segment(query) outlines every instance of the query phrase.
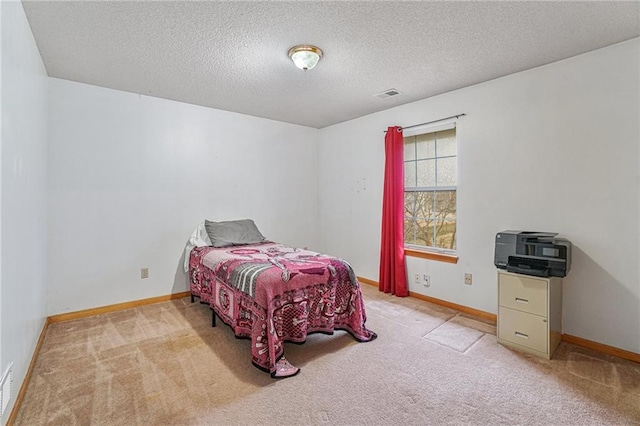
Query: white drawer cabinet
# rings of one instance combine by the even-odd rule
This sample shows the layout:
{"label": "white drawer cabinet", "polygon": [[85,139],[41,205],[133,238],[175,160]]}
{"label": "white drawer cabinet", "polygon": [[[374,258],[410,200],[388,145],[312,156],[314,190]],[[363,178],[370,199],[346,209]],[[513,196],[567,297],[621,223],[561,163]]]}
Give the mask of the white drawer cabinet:
{"label": "white drawer cabinet", "polygon": [[562,324],[562,279],[555,277],[544,278],[499,271],[498,276],[498,324],[497,328],[498,342],[506,346],[516,348],[529,353],[550,359],[561,340]]}

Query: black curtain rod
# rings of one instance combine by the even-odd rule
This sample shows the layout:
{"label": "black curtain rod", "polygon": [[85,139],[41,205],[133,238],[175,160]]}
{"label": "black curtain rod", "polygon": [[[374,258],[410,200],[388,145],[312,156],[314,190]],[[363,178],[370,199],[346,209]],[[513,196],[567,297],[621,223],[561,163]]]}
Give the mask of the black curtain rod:
{"label": "black curtain rod", "polygon": [[[423,123],[413,125],[409,126],[402,126],[401,125],[400,130],[408,129],[421,126],[438,122],[446,120],[453,118],[458,118],[462,116],[466,116],[466,113],[462,113],[456,115],[443,118]],[[385,133],[388,131],[386,130],[383,132]]]}

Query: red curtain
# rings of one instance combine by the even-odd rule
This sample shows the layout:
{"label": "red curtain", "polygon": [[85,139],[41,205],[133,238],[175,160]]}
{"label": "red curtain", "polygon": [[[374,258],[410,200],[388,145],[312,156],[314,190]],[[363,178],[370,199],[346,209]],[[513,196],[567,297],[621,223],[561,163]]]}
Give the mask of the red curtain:
{"label": "red curtain", "polygon": [[404,167],[403,138],[402,127],[388,127],[385,139],[385,166],[382,223],[382,230],[379,285],[379,290],[403,297],[408,296],[404,255]]}

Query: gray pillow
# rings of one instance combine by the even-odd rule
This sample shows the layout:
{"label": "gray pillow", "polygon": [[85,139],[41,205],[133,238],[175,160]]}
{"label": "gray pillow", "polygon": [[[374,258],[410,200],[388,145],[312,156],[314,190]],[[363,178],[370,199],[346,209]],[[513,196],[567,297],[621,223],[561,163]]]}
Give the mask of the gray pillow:
{"label": "gray pillow", "polygon": [[205,228],[209,236],[214,247],[225,247],[235,245],[253,244],[265,241],[265,237],[260,232],[251,218],[239,220],[216,222],[205,220]]}

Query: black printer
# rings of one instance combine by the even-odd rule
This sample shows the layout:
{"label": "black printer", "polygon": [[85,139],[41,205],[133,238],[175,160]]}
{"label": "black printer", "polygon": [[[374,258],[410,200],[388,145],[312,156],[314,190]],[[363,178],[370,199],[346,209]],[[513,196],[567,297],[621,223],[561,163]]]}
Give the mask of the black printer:
{"label": "black printer", "polygon": [[564,278],[570,269],[571,255],[571,243],[565,238],[556,238],[557,233],[518,231],[509,230],[496,233],[494,263],[496,267],[512,272],[545,277],[554,276]]}

